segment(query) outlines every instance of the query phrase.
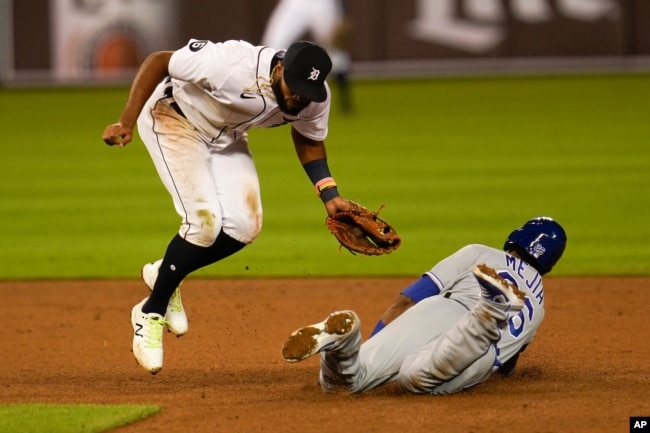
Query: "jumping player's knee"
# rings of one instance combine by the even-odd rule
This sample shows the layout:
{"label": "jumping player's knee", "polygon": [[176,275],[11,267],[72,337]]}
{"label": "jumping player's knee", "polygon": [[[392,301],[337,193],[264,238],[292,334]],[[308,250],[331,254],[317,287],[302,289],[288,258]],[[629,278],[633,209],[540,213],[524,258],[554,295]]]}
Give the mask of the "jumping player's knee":
{"label": "jumping player's knee", "polygon": [[192,244],[203,247],[210,247],[215,241],[220,232],[222,227],[220,218],[217,218],[216,214],[209,209],[199,209],[194,215],[188,218],[181,227],[179,232],[182,237]]}
{"label": "jumping player's knee", "polygon": [[234,239],[245,244],[250,244],[257,238],[261,231],[262,225],[262,220],[261,215],[254,217],[243,217],[235,219],[231,218],[225,221],[224,222],[222,227],[224,232],[225,233]]}
{"label": "jumping player's knee", "polygon": [[244,244],[250,244],[256,239],[260,232],[262,224],[261,217],[257,218],[230,218],[222,219],[219,213],[214,212],[207,208],[198,210],[194,213],[193,218],[188,218],[181,228],[181,234],[186,240],[198,246],[209,247],[214,244],[221,231],[222,231],[232,238]]}

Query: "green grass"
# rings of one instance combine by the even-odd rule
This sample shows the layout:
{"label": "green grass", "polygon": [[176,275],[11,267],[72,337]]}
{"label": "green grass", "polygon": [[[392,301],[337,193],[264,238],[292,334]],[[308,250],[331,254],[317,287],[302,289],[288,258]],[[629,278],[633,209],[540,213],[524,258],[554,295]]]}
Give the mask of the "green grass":
{"label": "green grass", "polygon": [[117,428],[144,418],[160,411],[159,406],[131,405],[62,405],[40,404],[12,404],[10,405],[0,405],[0,433],[99,433]]}
{"label": "green grass", "polygon": [[[552,215],[567,228],[569,242],[564,258],[554,271],[554,275],[646,275],[650,273],[650,227],[647,222],[650,193],[650,133],[650,75],[589,76],[451,79],[355,82],[353,88],[356,113],[344,118],[334,104],[327,143],[330,166],[344,196],[372,208],[386,205],[381,215],[394,224],[404,241],[400,250],[384,257],[361,257],[342,251],[324,225],[325,212],[295,156],[287,127],[252,131],[250,140],[261,181],[265,216],[263,233],[253,244],[236,255],[194,274],[199,277],[226,276],[416,275],[461,246],[471,242],[500,246],[508,232],[535,215]],[[0,279],[118,277],[137,277],[141,263],[159,258],[180,223],[139,139],[123,149],[111,148],[100,142],[103,128],[117,119],[129,89],[1,90],[3,155],[0,159],[0,222],[4,231],[0,239]]]}

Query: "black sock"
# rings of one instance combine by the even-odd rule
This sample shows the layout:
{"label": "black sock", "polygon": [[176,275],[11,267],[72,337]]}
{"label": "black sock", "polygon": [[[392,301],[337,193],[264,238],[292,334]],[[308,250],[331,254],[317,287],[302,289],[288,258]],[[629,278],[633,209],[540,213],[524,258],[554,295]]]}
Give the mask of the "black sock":
{"label": "black sock", "polygon": [[237,241],[221,231],[213,245],[209,247],[202,247],[189,243],[178,235],[173,238],[168,246],[164,257],[152,292],[148,300],[142,307],[143,312],[147,313],[154,312],[164,316],[170,299],[174,291],[187,275],[194,271],[227,257],[242,249],[247,244]]}
{"label": "black sock", "polygon": [[243,249],[247,244],[238,241],[226,234],[222,230],[219,234],[213,245],[207,248],[207,254],[203,256],[201,260],[197,260],[196,267],[193,271],[219,261]]}

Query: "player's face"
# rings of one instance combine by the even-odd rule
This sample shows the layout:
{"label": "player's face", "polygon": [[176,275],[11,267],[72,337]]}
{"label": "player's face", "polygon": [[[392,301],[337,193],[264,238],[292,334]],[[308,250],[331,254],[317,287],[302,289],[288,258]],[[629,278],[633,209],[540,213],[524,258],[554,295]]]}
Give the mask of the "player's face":
{"label": "player's face", "polygon": [[286,84],[281,74],[278,74],[278,79],[275,79],[272,86],[272,89],[276,98],[278,105],[283,112],[290,115],[296,115],[309,105],[311,101],[300,97],[292,92],[291,91]]}

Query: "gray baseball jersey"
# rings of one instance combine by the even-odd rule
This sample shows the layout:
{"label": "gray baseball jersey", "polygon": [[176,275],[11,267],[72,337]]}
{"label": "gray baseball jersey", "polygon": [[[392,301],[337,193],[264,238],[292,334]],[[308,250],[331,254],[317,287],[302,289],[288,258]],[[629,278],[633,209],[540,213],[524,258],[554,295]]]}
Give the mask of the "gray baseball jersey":
{"label": "gray baseball jersey", "polygon": [[474,244],[465,247],[437,264],[429,271],[424,274],[431,278],[439,289],[442,297],[446,296],[463,305],[468,309],[472,309],[480,297],[480,290],[477,282],[472,273],[472,268],[479,263],[485,263],[496,270],[504,278],[510,281],[518,288],[526,293],[525,307],[522,311],[508,318],[508,327],[504,329],[498,344],[500,360],[508,360],[518,352],[520,348],[527,344],[532,340],[544,317],[544,294],[541,276],[534,268],[523,261],[502,251],[487,246]]}
{"label": "gray baseball jersey", "polygon": [[[424,274],[435,284],[440,293],[420,301],[363,344],[359,334],[353,336],[336,351],[321,353],[321,383],[347,383],[352,392],[366,391],[404,376],[412,383],[404,387],[414,392],[443,393],[454,392],[485,380],[504,363],[532,341],[544,317],[544,292],[540,274],[525,262],[500,250],[474,243],[465,247],[440,262]],[[485,310],[480,288],[472,272],[473,267],[482,263],[494,268],[503,277],[511,281],[526,294],[525,306],[521,311],[514,313],[503,310],[504,325],[487,326],[479,320]],[[440,354],[454,361],[447,365],[435,365]]]}

